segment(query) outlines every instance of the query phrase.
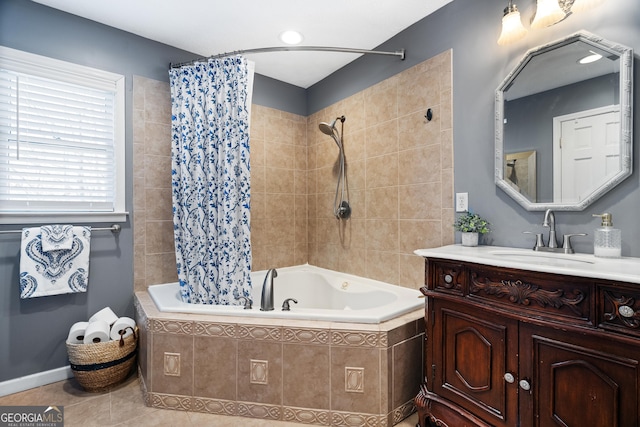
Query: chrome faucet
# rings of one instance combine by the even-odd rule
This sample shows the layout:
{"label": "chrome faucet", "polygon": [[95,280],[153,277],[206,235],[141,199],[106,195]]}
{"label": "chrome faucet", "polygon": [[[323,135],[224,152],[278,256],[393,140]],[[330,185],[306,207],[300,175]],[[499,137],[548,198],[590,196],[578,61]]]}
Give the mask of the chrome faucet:
{"label": "chrome faucet", "polygon": [[555,215],[551,209],[546,209],[544,220],[542,225],[545,227],[549,227],[549,231],[548,248],[553,249],[558,247],[556,236],[555,221]]}
{"label": "chrome faucet", "polygon": [[588,234],[582,233],[565,234],[563,237],[563,242],[562,247],[559,247],[557,242],[555,224],[555,215],[551,209],[547,209],[545,215],[542,226],[549,227],[549,232],[548,245],[545,245],[542,233],[535,233],[527,231],[523,232],[526,234],[536,234],[536,242],[533,250],[537,251],[554,252],[559,252],[567,254],[573,254],[574,252],[571,242],[571,237],[576,236],[585,236]]}
{"label": "chrome faucet", "polygon": [[262,289],[260,311],[274,311],[273,294],[273,279],[277,276],[277,272],[275,268],[273,268],[268,270],[264,280]]}

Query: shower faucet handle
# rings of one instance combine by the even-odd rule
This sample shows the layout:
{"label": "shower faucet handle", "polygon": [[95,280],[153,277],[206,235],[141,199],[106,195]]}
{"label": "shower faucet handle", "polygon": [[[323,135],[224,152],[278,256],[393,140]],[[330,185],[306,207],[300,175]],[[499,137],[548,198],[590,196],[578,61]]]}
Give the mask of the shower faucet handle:
{"label": "shower faucet handle", "polygon": [[242,296],[237,299],[237,300],[241,302],[244,300],[244,309],[247,310],[251,310],[252,308],[252,300],[249,298]]}
{"label": "shower faucet handle", "polygon": [[297,304],[298,302],[296,299],[292,298],[289,298],[285,299],[282,305],[282,311],[290,311],[290,306],[289,301],[290,301]]}

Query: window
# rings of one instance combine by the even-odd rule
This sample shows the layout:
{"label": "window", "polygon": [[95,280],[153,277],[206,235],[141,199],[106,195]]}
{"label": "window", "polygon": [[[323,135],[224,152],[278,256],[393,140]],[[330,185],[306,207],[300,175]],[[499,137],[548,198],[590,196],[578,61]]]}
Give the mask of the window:
{"label": "window", "polygon": [[0,223],[126,221],[125,199],[124,76],[6,48],[0,46]]}

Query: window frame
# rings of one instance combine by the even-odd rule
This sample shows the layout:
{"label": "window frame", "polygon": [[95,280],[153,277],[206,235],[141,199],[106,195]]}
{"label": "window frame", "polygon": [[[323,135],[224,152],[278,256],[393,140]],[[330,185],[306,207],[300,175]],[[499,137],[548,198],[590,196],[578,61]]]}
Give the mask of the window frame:
{"label": "window frame", "polygon": [[115,163],[114,210],[110,212],[36,212],[28,211],[0,212],[0,224],[62,223],[121,222],[126,222],[128,214],[126,210],[126,173],[125,96],[125,76],[114,73],[1,46],[0,47],[0,68],[69,83],[77,84],[98,89],[115,90],[114,121],[114,159]]}

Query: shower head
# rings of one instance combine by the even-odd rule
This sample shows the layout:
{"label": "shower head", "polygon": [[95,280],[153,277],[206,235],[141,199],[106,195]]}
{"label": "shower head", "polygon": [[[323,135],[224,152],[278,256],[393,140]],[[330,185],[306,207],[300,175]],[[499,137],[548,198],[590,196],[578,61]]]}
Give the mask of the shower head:
{"label": "shower head", "polygon": [[340,120],[342,124],[346,120],[345,116],[340,116],[342,117],[337,117],[330,125],[326,122],[322,122],[319,124],[319,128],[323,133],[327,135],[332,136],[334,135],[336,121]]}
{"label": "shower head", "polygon": [[333,135],[334,130],[336,121],[335,121],[330,125],[325,122],[321,122],[319,125],[319,129],[325,134],[330,136]]}

